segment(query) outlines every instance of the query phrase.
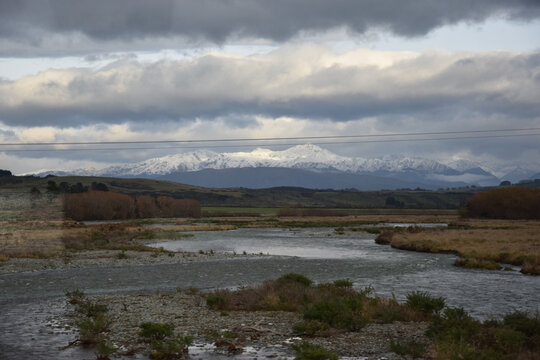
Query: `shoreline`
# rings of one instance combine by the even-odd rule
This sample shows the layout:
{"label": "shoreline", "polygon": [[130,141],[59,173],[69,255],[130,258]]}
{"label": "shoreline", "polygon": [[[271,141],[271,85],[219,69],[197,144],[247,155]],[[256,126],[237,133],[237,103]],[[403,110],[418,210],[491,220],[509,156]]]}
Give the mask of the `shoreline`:
{"label": "shoreline", "polygon": [[261,254],[245,254],[215,253],[207,252],[203,253],[187,252],[182,252],[119,250],[83,250],[85,251],[68,252],[49,258],[12,258],[6,262],[0,262],[0,275],[17,273],[60,269],[81,268],[86,268],[141,265],[166,264],[213,261],[215,260],[234,259],[243,258],[247,259],[267,257],[271,257],[271,255]]}

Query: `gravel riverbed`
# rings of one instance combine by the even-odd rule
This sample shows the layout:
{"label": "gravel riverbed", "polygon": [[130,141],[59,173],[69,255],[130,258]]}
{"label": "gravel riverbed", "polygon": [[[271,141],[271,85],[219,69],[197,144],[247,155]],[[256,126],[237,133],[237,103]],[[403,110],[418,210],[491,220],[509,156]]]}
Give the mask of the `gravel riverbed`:
{"label": "gravel riverbed", "polygon": [[110,295],[92,297],[93,300],[107,305],[112,322],[109,338],[118,349],[118,354],[149,353],[149,346],[139,338],[140,324],[147,321],[174,324],[176,334],[193,336],[196,344],[213,344],[220,341],[227,346],[214,348],[210,351],[227,354],[231,351],[240,352],[244,349],[255,349],[260,357],[289,357],[294,355],[291,344],[305,340],[331,350],[341,357],[365,359],[408,359],[391,352],[389,347],[390,341],[405,341],[428,342],[424,335],[427,323],[412,323],[397,322],[390,324],[370,324],[356,332],[331,332],[324,337],[304,338],[297,337],[292,331],[293,325],[301,320],[301,314],[278,311],[238,311],[224,312],[211,310],[206,304],[205,298],[200,294],[182,293]]}
{"label": "gravel riverbed", "polygon": [[269,255],[255,254],[213,253],[173,252],[126,251],[114,250],[92,250],[90,251],[68,252],[64,254],[49,258],[12,258],[4,262],[0,262],[0,274],[14,273],[28,271],[37,271],[54,269],[103,267],[118,266],[141,265],[175,263],[181,263],[222,259],[264,257]]}

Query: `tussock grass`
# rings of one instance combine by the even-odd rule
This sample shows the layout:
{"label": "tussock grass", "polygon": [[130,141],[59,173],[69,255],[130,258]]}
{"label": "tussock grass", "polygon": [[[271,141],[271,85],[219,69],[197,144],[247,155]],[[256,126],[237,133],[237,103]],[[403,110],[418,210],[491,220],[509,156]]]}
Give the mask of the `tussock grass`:
{"label": "tussock grass", "polygon": [[458,261],[456,265],[473,268],[501,269],[496,263],[506,263],[523,266],[522,272],[530,274],[540,274],[540,221],[473,220],[461,222],[462,228],[453,228],[424,229],[415,232],[407,231],[394,232],[390,235],[386,233],[381,233],[378,242],[387,243],[396,248],[417,251],[437,253],[444,252],[458,254],[465,259]]}
{"label": "tussock grass", "polygon": [[287,274],[278,279],[267,281],[258,286],[239,289],[234,291],[226,290],[218,290],[206,295],[208,306],[216,310],[233,310],[256,311],[261,310],[298,312],[303,314],[304,322],[298,324],[294,331],[300,333],[311,335],[327,329],[328,327],[353,331],[359,330],[370,322],[380,322],[387,323],[395,321],[423,321],[429,319],[432,314],[427,314],[411,306],[400,304],[396,301],[371,297],[371,288],[367,288],[361,291],[356,290],[349,286],[341,286],[341,281],[336,285],[332,283],[313,285],[310,280],[299,274]]}

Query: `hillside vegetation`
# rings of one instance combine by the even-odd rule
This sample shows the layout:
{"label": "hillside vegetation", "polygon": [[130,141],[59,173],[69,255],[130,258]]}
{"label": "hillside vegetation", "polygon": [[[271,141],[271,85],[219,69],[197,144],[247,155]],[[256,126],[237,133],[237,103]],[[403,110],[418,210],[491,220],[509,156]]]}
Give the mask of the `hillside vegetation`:
{"label": "hillside vegetation", "polygon": [[[99,191],[102,186],[113,192],[136,196],[145,195],[152,195],[153,197],[166,196],[179,199],[193,199],[199,201],[202,206],[225,207],[269,207],[273,208],[292,207],[326,208],[395,209],[457,209],[463,206],[468,198],[480,188],[467,188],[456,190],[429,191],[425,190],[366,191],[319,189],[309,189],[290,187],[281,187],[265,189],[248,189],[244,188],[226,189],[196,187],[173,182],[148,179],[89,177],[66,176],[41,178],[33,177],[12,177],[4,182],[1,187],[2,193],[16,193],[20,195],[29,195],[33,190],[33,196],[53,196],[63,192],[82,192],[94,189]],[[52,181],[56,186],[50,186]]]}

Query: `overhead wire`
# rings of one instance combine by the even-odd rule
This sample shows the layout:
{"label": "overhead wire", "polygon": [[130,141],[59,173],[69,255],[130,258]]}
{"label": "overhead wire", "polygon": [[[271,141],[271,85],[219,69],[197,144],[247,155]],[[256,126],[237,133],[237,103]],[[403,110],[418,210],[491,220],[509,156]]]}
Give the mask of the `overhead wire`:
{"label": "overhead wire", "polygon": [[[28,149],[0,149],[0,152],[36,152],[40,151],[45,152],[72,151],[114,151],[137,150],[156,150],[179,149],[222,148],[254,147],[262,145],[260,144],[236,144],[232,145],[218,145],[178,146],[156,147],[117,147],[83,148],[50,148]],[[460,140],[501,138],[535,136],[540,136],[540,133],[529,133],[527,134],[482,135],[428,138],[388,139],[368,140],[346,141],[325,141],[321,142],[317,141],[309,143],[316,145],[362,144],[372,143],[433,141]],[[388,135],[376,134],[371,135],[332,136],[310,137],[278,138],[272,138],[273,141],[297,139],[299,140],[310,139],[341,139],[348,138],[388,136],[399,136],[396,134]],[[198,142],[194,140],[179,140],[177,141],[153,141],[131,142],[92,142],[76,143],[78,145],[117,144],[170,143],[181,143]],[[275,147],[294,146],[299,145],[302,143],[277,143],[266,145]],[[70,145],[74,145],[75,143],[39,143],[41,145],[53,145],[57,146]],[[464,131],[462,132],[440,132],[446,134],[488,132],[489,131]],[[429,133],[409,133],[406,135],[425,135]],[[214,141],[218,142],[223,141],[233,141],[233,139],[219,139]],[[524,129],[506,130],[507,131],[523,131]],[[20,146],[25,145],[34,145],[38,143],[26,144],[17,144]],[[247,141],[248,139],[237,139],[234,141]],[[496,132],[503,130],[490,130],[489,132]],[[249,139],[252,141],[259,141],[260,139]],[[200,142],[210,142],[210,140],[204,140]],[[270,140],[270,138],[263,138],[266,140]],[[5,144],[0,143],[0,146]],[[534,128],[526,130],[533,130]],[[404,134],[398,135],[403,136]]]}
{"label": "overhead wire", "polygon": [[[232,142],[255,141],[313,140],[332,139],[346,139],[359,138],[382,137],[413,136],[438,135],[472,134],[477,133],[497,133],[504,132],[533,131],[540,130],[540,127],[535,127],[531,128],[490,129],[484,130],[448,131],[432,132],[412,132],[396,133],[374,134],[338,135],[315,136],[279,137],[249,138],[230,138],[208,139],[192,139],[170,140],[139,140],[117,141],[92,141],[70,142],[6,142],[0,143],[0,146],[48,146],[71,145],[102,145],[125,144],[151,144],[174,143],[209,143]],[[513,134],[507,134],[507,136],[513,136]]]}

